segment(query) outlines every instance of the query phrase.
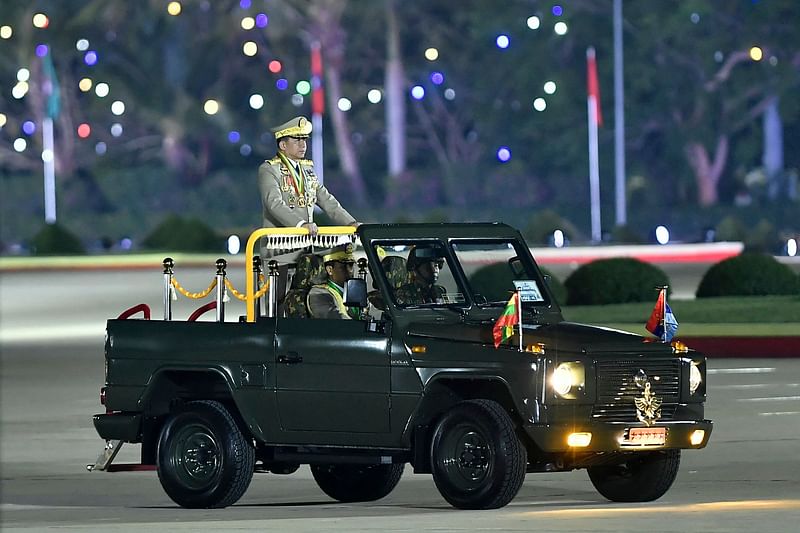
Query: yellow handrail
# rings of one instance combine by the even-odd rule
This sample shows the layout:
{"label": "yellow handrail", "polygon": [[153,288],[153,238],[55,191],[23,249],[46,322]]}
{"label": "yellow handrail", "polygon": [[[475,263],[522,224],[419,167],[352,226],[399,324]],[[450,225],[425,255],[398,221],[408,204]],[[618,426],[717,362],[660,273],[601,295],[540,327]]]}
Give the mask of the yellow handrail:
{"label": "yellow handrail", "polygon": [[[251,233],[246,245],[245,275],[246,291],[246,316],[247,322],[255,322],[255,296],[253,274],[253,264],[254,250],[255,246],[262,237],[272,235],[308,235],[310,231],[306,228],[261,228]],[[318,232],[319,235],[351,235],[355,233],[356,228],[352,226],[330,226],[326,227],[319,227]]]}

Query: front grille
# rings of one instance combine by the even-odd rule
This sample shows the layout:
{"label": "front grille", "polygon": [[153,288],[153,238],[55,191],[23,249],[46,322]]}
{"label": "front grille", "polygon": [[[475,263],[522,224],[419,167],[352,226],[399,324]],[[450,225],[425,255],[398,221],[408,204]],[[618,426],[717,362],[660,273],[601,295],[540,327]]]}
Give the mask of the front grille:
{"label": "front grille", "polygon": [[680,359],[652,361],[637,360],[613,360],[597,361],[596,366],[597,399],[591,415],[593,420],[608,422],[637,421],[634,399],[642,397],[643,389],[636,386],[634,378],[640,369],[644,371],[651,386],[650,392],[663,401],[661,420],[671,420],[674,416],[680,394]]}

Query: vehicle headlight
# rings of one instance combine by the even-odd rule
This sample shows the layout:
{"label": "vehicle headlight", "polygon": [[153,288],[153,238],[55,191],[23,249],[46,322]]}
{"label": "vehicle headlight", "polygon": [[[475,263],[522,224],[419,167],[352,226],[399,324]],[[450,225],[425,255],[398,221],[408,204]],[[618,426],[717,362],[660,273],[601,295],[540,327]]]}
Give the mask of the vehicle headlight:
{"label": "vehicle headlight", "polygon": [[558,365],[551,376],[551,385],[555,393],[564,398],[575,398],[574,391],[584,387],[585,381],[585,372],[583,364],[578,362],[565,362]]}
{"label": "vehicle headlight", "polygon": [[697,363],[692,362],[690,366],[689,377],[689,387],[690,393],[694,394],[698,389],[702,382],[702,375]]}

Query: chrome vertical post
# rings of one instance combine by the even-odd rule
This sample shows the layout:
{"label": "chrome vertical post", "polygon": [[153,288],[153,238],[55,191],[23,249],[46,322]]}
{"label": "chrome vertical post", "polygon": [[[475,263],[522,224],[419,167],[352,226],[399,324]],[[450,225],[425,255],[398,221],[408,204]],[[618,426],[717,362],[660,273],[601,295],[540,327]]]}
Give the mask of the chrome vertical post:
{"label": "chrome vertical post", "polygon": [[172,292],[172,284],[174,261],[171,257],[166,257],[162,263],[164,268],[163,272],[164,280],[163,294],[164,310],[164,320],[169,322],[172,318],[171,296]]}

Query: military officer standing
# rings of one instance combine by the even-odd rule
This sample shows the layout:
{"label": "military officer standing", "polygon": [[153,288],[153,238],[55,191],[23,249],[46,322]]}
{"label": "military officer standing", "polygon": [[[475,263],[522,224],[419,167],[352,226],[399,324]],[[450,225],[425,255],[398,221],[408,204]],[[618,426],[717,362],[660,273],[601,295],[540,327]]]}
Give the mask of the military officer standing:
{"label": "military officer standing", "polygon": [[330,218],[336,225],[357,225],[355,218],[346,211],[337,200],[318,180],[314,170],[312,161],[304,159],[307,149],[307,140],[312,130],[312,124],[304,117],[297,117],[272,129],[277,143],[278,151],[275,157],[264,162],[259,168],[258,176],[259,186],[263,207],[263,227],[307,227],[312,235],[316,235],[317,227],[313,220],[314,209],[317,204]]}

